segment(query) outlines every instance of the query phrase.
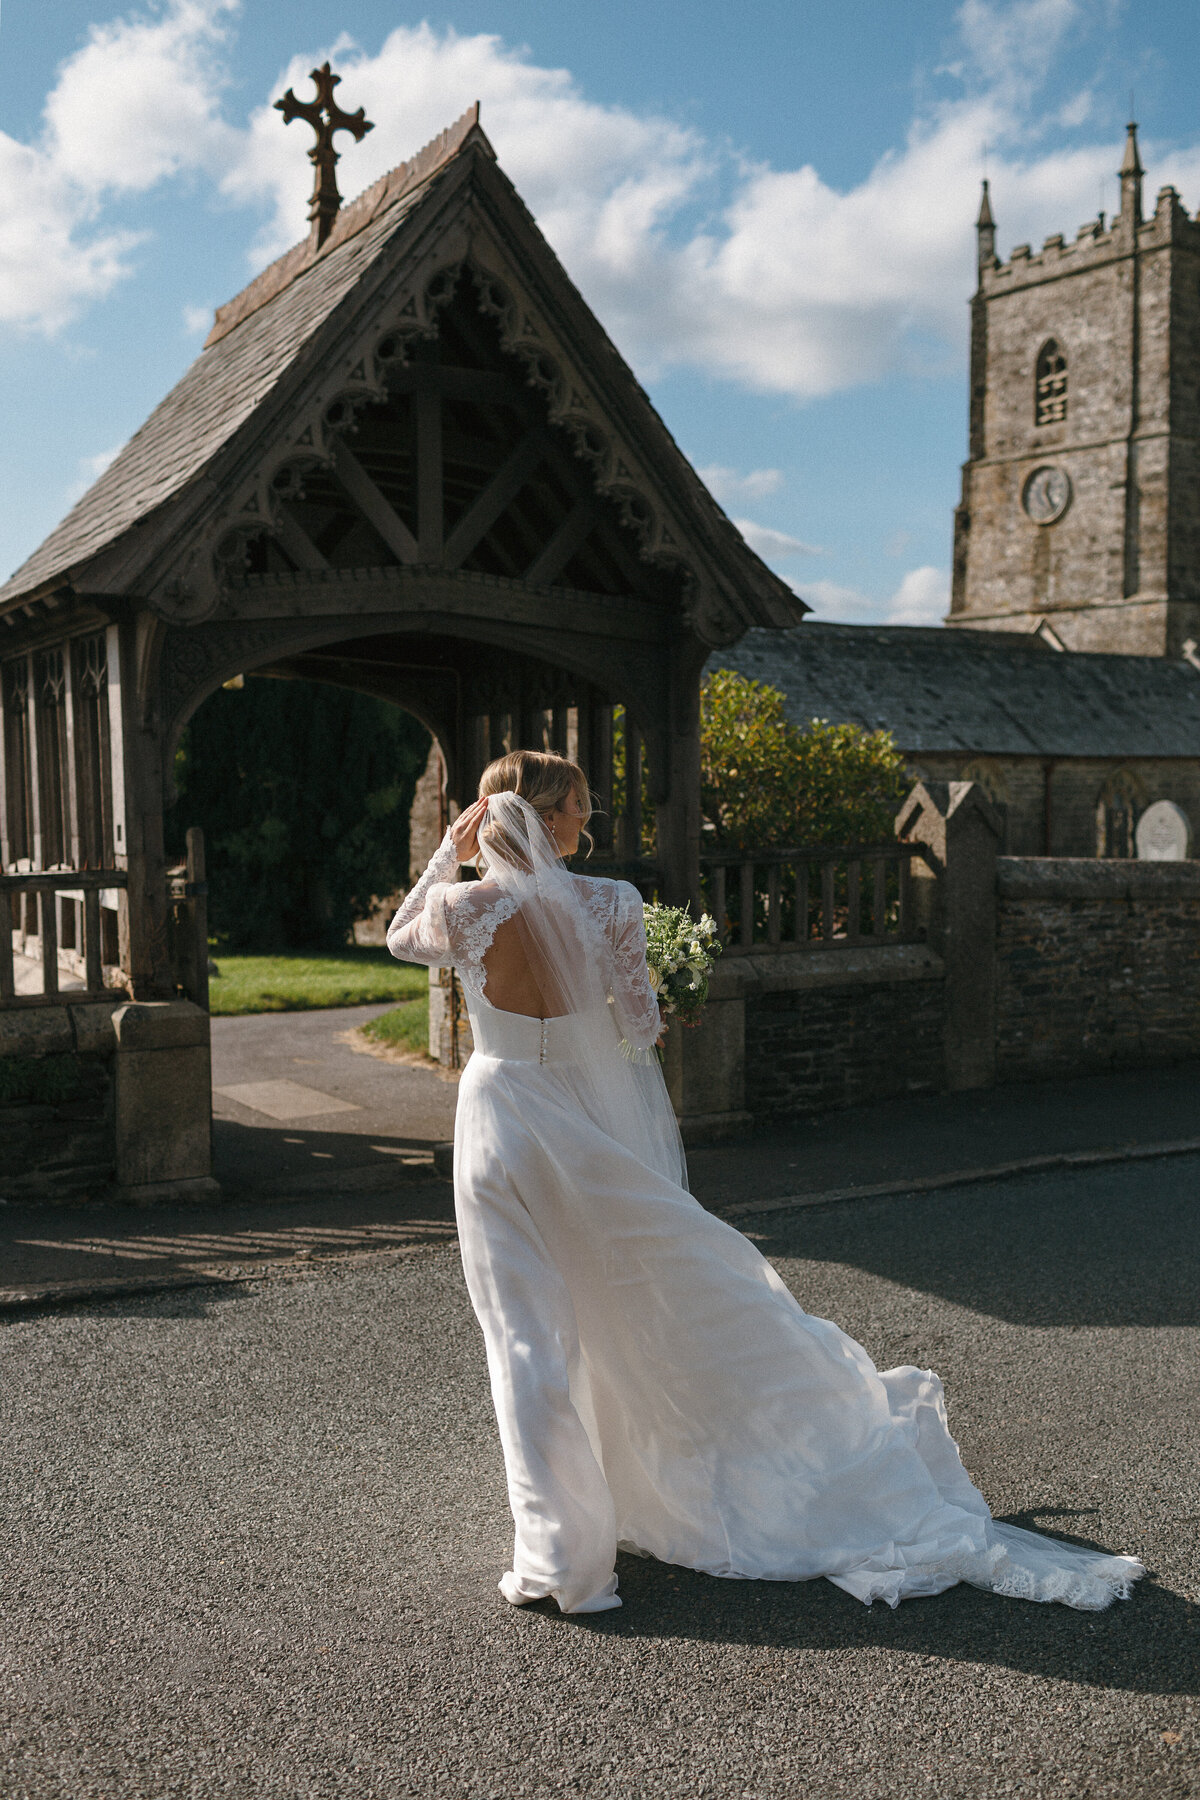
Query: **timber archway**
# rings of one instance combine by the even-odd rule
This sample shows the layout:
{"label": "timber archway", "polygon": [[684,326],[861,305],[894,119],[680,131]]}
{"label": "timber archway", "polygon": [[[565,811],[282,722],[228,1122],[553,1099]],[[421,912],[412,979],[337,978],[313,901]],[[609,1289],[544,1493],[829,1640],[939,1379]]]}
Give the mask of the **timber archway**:
{"label": "timber archway", "polygon": [[[135,1001],[167,1001],[180,991],[170,946],[163,819],[174,747],[189,715],[220,683],[250,671],[327,680],[398,702],[426,722],[444,751],[451,799],[464,803],[489,757],[523,743],[549,743],[578,754],[604,807],[612,788],[614,710],[620,708],[634,759],[644,750],[657,827],[657,885],[679,900],[697,894],[699,831],[698,680],[707,656],[751,626],[792,626],[807,609],[755,556],[706,491],[503,175],[473,112],[342,211],[325,237],[298,245],[219,312],[201,357],[49,539],[0,591],[4,878],[110,871],[119,933],[118,963],[87,949],[90,993],[101,964]],[[629,859],[640,846],[601,824],[601,855]]]}

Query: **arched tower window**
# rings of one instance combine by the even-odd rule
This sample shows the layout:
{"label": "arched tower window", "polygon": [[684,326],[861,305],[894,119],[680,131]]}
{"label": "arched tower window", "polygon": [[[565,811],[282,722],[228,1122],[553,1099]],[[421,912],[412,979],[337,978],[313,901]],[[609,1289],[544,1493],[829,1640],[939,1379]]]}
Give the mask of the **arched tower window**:
{"label": "arched tower window", "polygon": [[1035,384],[1035,422],[1038,427],[1064,422],[1067,415],[1067,363],[1065,355],[1057,341],[1051,337],[1043,346],[1037,358]]}

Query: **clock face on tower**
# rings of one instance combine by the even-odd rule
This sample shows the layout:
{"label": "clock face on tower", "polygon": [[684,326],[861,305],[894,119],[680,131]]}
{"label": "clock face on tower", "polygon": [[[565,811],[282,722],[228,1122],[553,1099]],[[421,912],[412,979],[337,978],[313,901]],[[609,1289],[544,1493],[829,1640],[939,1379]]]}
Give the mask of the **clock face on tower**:
{"label": "clock face on tower", "polygon": [[1064,514],[1072,499],[1072,487],[1068,474],[1060,468],[1045,466],[1037,469],[1028,477],[1023,489],[1022,504],[1029,518],[1036,524],[1047,525],[1054,522]]}

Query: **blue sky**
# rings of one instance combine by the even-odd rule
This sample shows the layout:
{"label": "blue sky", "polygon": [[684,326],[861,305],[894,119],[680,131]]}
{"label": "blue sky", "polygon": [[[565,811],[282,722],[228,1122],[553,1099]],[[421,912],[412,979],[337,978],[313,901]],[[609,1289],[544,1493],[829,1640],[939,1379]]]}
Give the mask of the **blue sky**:
{"label": "blue sky", "polygon": [[841,4],[643,0],[457,0],[426,10],[384,0],[142,0],[0,0],[0,409],[0,576],[30,552],[198,352],[212,309],[306,229],[306,132],[284,125],[269,103],[328,54],[344,76],[343,103],[365,106],[377,129],[344,153],[338,174],[348,197],[427,140],[477,98],[499,156],[571,273],[641,377],[678,440],[762,554],[828,619],[933,621],[945,610],[951,515],[965,442],[966,303],[973,281],[973,222],[985,149],[1003,252],[1111,209],[1131,90],[1141,124],[1150,193],[1172,180],[1191,211],[1200,207],[1200,8],[1173,0],[841,0]]}

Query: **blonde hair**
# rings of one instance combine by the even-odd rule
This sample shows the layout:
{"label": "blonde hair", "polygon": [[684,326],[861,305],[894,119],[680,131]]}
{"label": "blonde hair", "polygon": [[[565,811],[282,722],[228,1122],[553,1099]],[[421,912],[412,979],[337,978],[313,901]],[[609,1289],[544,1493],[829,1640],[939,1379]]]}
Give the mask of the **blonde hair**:
{"label": "blonde hair", "polygon": [[532,750],[517,750],[495,759],[484,769],[479,782],[479,797],[513,791],[543,816],[560,809],[570,795],[576,797],[583,820],[581,834],[587,841],[589,855],[594,843],[586,827],[592,811],[591,798],[585,773],[578,763],[557,752]]}

